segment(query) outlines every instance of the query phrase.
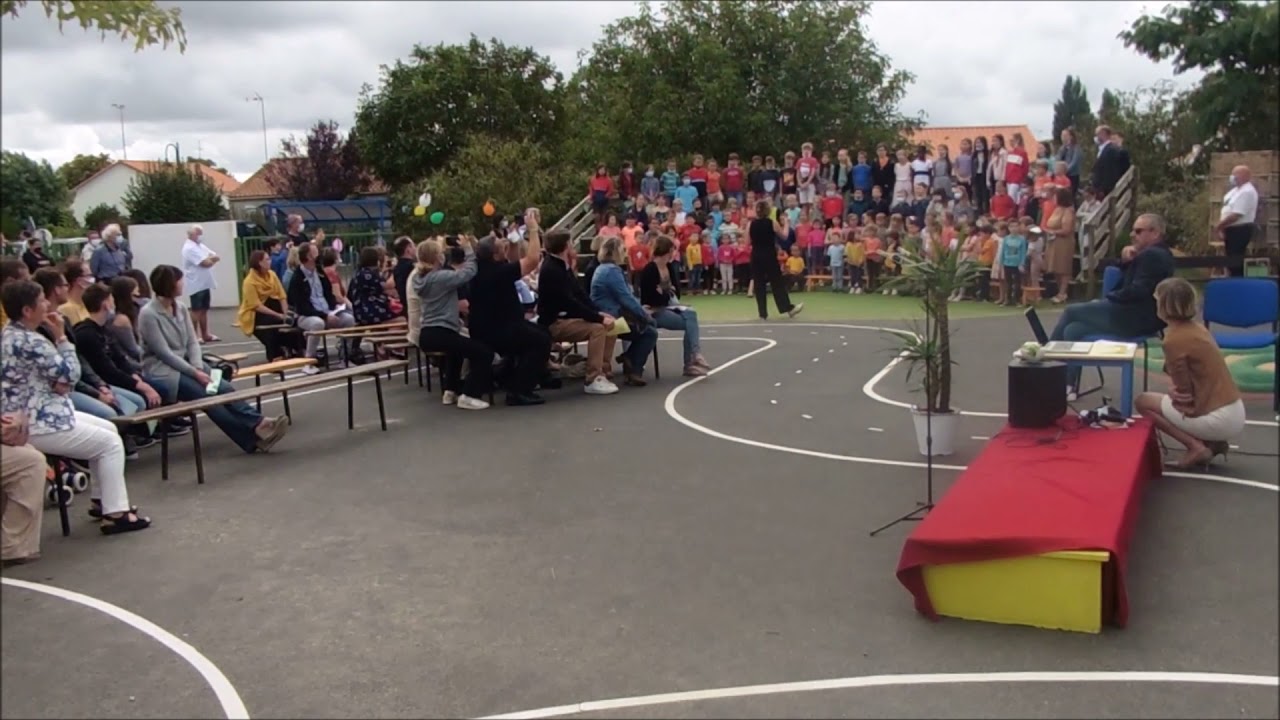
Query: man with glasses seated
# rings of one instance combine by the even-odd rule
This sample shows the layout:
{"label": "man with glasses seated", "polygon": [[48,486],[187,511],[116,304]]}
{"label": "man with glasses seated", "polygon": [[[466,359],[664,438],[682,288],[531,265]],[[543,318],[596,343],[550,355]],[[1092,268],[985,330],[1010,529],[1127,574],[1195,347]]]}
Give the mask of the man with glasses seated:
{"label": "man with glasses seated", "polygon": [[[1165,327],[1165,323],[1157,316],[1154,292],[1157,285],[1174,274],[1174,258],[1165,240],[1165,222],[1158,214],[1142,214],[1135,220],[1131,233],[1131,244],[1121,252],[1123,280],[1102,299],[1066,306],[1050,336],[1050,340],[1081,341],[1094,336],[1105,336],[1118,339],[1155,335]],[[1080,368],[1071,368],[1068,385],[1073,390],[1079,386]]]}

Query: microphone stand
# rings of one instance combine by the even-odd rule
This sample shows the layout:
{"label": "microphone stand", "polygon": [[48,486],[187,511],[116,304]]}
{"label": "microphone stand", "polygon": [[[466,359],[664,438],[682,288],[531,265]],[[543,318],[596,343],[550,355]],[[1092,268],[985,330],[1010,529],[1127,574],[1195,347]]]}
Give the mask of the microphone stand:
{"label": "microphone stand", "polygon": [[926,282],[924,290],[927,300],[925,304],[924,334],[927,351],[924,381],[924,390],[926,398],[926,500],[922,502],[917,501],[917,507],[905,514],[870,532],[869,536],[874,537],[881,532],[900,523],[919,521],[934,507],[932,437],[932,412],[931,379],[937,359],[938,346],[931,341],[930,322],[933,311],[935,299],[932,293],[932,289]]}

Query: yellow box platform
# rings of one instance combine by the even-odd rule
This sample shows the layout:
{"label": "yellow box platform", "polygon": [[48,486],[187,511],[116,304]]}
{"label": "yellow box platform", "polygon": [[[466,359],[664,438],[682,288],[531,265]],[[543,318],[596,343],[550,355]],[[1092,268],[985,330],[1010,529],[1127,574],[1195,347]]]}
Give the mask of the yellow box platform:
{"label": "yellow box platform", "polygon": [[933,607],[939,615],[998,623],[1028,625],[1043,628],[1100,633],[1104,608],[1104,567],[1110,553],[1102,551],[1058,551],[1039,555],[978,562],[923,566],[923,579]]}

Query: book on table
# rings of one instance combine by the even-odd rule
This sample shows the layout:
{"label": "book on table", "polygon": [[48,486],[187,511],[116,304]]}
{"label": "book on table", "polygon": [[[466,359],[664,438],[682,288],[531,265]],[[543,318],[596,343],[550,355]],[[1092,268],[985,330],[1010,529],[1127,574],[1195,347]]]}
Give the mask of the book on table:
{"label": "book on table", "polygon": [[1094,342],[1060,341],[1052,341],[1044,345],[1044,352],[1048,354],[1073,355],[1086,355],[1090,354],[1094,346]]}

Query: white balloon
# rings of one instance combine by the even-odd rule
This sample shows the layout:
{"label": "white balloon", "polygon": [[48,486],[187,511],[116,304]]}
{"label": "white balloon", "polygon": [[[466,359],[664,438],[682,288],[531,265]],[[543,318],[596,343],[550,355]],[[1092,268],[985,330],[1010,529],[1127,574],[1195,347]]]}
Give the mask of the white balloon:
{"label": "white balloon", "polygon": [[431,203],[431,197],[430,193],[423,193],[418,200],[418,205],[424,207],[429,207]]}

